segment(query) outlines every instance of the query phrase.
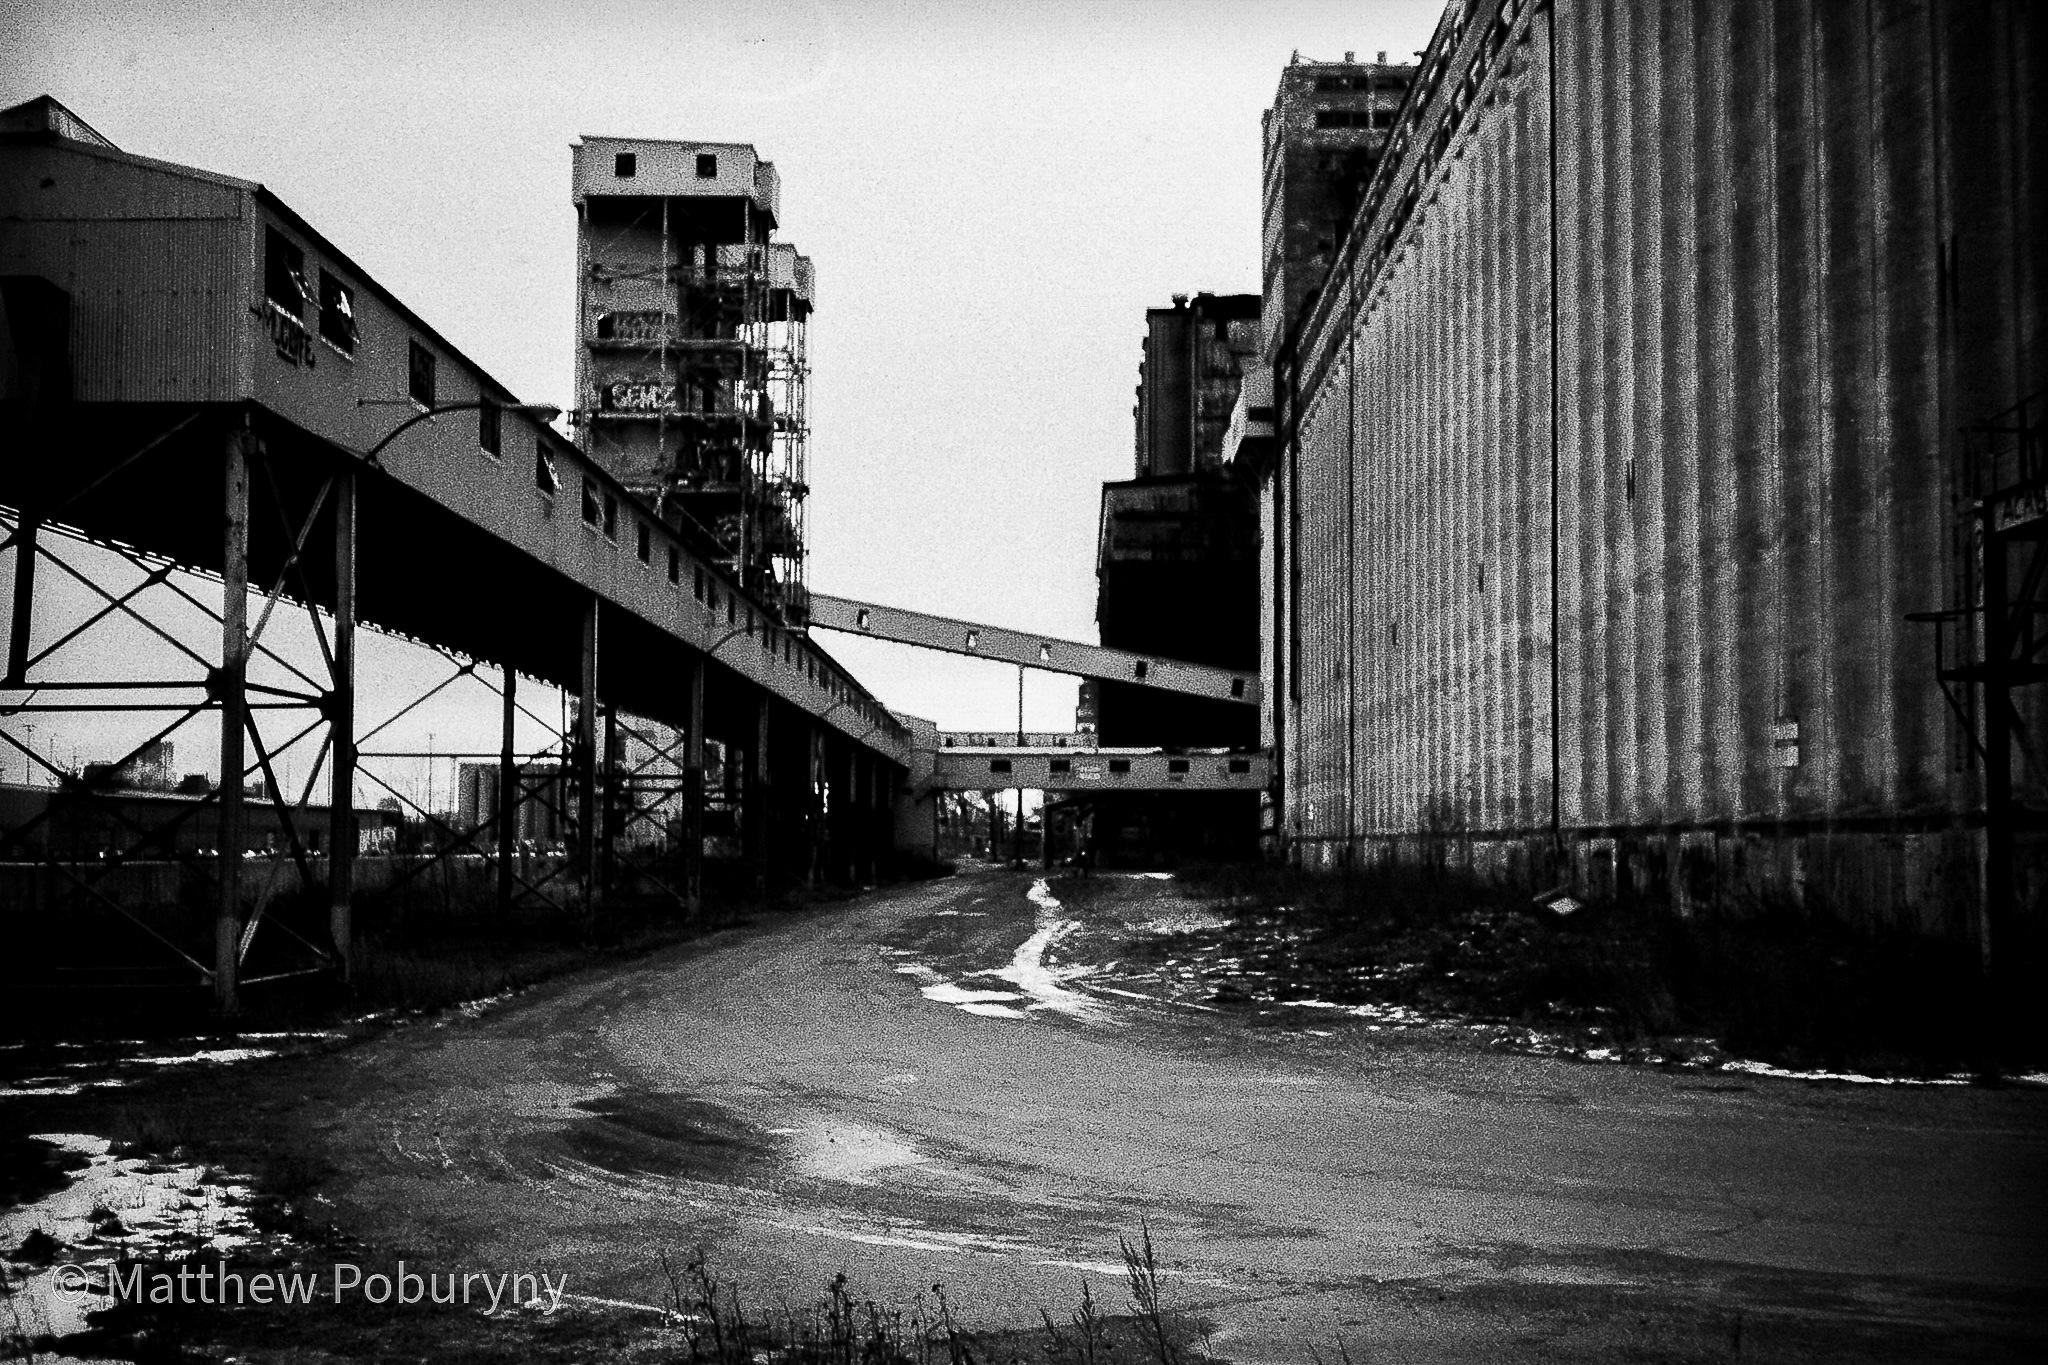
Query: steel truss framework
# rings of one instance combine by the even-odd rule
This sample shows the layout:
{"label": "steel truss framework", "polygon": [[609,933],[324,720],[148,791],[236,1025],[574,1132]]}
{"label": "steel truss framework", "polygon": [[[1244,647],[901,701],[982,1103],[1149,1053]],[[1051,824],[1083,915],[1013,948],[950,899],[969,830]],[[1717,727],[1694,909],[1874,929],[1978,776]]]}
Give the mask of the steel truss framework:
{"label": "steel truss framework", "polygon": [[[608,892],[654,893],[689,911],[701,905],[703,664],[690,681],[690,724],[678,738],[599,701],[595,603],[584,614],[578,695],[568,724],[549,722],[519,698],[517,671],[429,645],[452,665],[447,677],[359,732],[355,681],[356,469],[343,464],[293,494],[242,415],[197,410],[182,415],[92,479],[32,510],[0,508],[0,553],[11,559],[12,606],[0,718],[66,714],[165,718],[107,768],[117,772],[210,714],[218,720],[222,782],[154,821],[94,792],[7,728],[0,739],[55,785],[45,807],[6,831],[0,857],[34,869],[47,924],[52,909],[82,908],[113,917],[151,952],[143,966],[97,977],[132,984],[184,979],[209,984],[222,1011],[235,1010],[240,987],[287,976],[350,971],[360,830],[354,796],[358,780],[412,814],[426,846],[399,861],[385,890],[394,890],[466,856],[494,866],[498,910],[534,903],[591,916]],[[121,477],[148,468],[153,454],[218,441],[223,533],[218,573],[85,533],[66,518]],[[490,813],[465,825],[426,808],[378,769],[425,755],[366,746],[461,681],[480,682],[500,699],[502,745],[494,755],[435,754],[435,758],[495,758],[498,796]],[[213,911],[212,960],[120,893],[119,879],[147,866],[175,868],[189,904],[195,886]],[[98,664],[76,677],[79,654],[116,621],[142,629],[182,676],[112,676]],[[37,575],[59,573],[92,597],[85,619],[53,627],[38,610]],[[268,582],[249,581],[251,518],[272,521],[286,548]],[[137,582],[112,588],[69,561],[63,545],[92,545],[134,570]],[[643,824],[658,821],[679,856],[620,860],[615,849]],[[538,806],[565,834],[562,848],[544,851],[516,839],[518,812]],[[158,618],[167,609],[196,615],[220,635],[218,656],[194,647]],[[306,667],[275,645],[278,626],[303,611],[319,663]],[[63,819],[89,809],[97,825],[90,858],[50,836]],[[278,776],[286,754],[313,751],[305,780],[287,793]],[[543,727],[550,743],[523,754],[512,743],[518,716]],[[251,857],[252,801],[276,820],[262,856]],[[624,740],[637,737],[650,753],[634,763],[619,762]],[[217,604],[189,587],[193,576],[221,585]],[[303,903],[325,900],[326,924],[309,921]],[[327,795],[326,827],[318,830],[317,797]],[[250,677],[251,661],[284,682]],[[308,573],[316,558],[327,560],[325,578]]]}

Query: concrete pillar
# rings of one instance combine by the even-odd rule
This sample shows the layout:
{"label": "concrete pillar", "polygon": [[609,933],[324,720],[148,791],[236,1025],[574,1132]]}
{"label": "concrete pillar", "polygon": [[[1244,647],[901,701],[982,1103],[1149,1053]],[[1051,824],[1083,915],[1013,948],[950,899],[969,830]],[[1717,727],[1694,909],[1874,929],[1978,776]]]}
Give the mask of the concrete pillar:
{"label": "concrete pillar", "polygon": [[242,782],[245,767],[246,675],[248,648],[247,622],[249,470],[249,433],[240,425],[227,435],[224,452],[223,634],[221,664],[214,683],[221,714],[221,782],[218,845],[219,898],[216,912],[214,985],[216,1006],[223,1015],[237,1010],[237,985],[240,927],[240,889],[244,835]]}
{"label": "concrete pillar", "polygon": [[354,735],[354,662],[356,543],[355,527],[356,485],[354,473],[343,473],[336,479],[333,541],[335,582],[333,666],[327,716],[332,740],[329,834],[329,876],[330,936],[343,982],[353,980],[352,881],[359,838],[355,827],[353,793],[356,759]]}

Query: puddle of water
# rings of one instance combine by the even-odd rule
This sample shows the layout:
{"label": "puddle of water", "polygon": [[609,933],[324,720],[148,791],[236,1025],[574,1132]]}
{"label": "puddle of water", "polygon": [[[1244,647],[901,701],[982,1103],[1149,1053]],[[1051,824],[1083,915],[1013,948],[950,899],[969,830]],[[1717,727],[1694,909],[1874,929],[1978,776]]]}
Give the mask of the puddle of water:
{"label": "puddle of water", "polygon": [[925,1163],[929,1159],[898,1138],[882,1131],[834,1120],[807,1125],[796,1132],[794,1144],[797,1168],[808,1176],[859,1185],[873,1184],[874,1178],[883,1172]]}
{"label": "puddle of water", "polygon": [[1065,986],[1065,981],[1088,973],[1091,969],[1081,965],[1058,970],[1046,962],[1047,952],[1060,940],[1079,927],[1076,921],[1058,918],[1063,904],[1052,895],[1048,882],[1043,878],[1036,880],[1027,894],[1038,910],[1036,931],[1019,946],[1007,966],[985,974],[1011,982],[1032,999],[1027,1010],[1048,1010],[1099,1023],[1107,1018],[1100,1001]]}
{"label": "puddle of water", "polygon": [[58,1267],[68,1264],[87,1267],[101,1282],[118,1256],[149,1260],[205,1251],[226,1254],[255,1242],[257,1232],[246,1211],[252,1192],[241,1183],[202,1180],[207,1168],[112,1155],[108,1139],[86,1134],[41,1134],[34,1137],[88,1161],[65,1186],[29,1204],[0,1211],[0,1248],[12,1254],[32,1232],[40,1231],[56,1243],[56,1263],[45,1268],[0,1261],[13,1322],[9,1330],[31,1338],[47,1334],[59,1337],[86,1330],[85,1314],[101,1304],[96,1298],[58,1293]]}

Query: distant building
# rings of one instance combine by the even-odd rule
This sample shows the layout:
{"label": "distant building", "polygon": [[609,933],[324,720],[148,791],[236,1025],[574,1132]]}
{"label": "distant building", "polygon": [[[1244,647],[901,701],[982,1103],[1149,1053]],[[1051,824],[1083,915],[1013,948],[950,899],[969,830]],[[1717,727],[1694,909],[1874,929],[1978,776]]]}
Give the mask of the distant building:
{"label": "distant building", "polygon": [[[580,444],[670,524],[696,537],[746,589],[795,624],[803,616],[804,506],[807,494],[806,331],[815,296],[813,264],[792,245],[769,240],[779,224],[780,184],[776,169],[746,144],[587,137],[573,147],[573,196],[579,223],[577,372]],[[610,534],[614,514],[607,508],[600,515]]]}
{"label": "distant building", "polygon": [[[570,787],[561,763],[521,765],[518,774],[519,794],[514,838],[520,843],[550,848],[568,844],[566,815],[570,807]],[[500,764],[487,762],[460,762],[457,767],[455,824],[458,831],[474,831],[495,819],[500,808],[499,778]]]}
{"label": "distant building", "polygon": [[[1258,553],[1255,488],[1239,479],[1224,457],[1243,375],[1259,368],[1259,298],[1221,295],[1176,296],[1171,307],[1149,310],[1134,416],[1136,478],[1103,485],[1097,555],[1099,643],[1152,656],[1250,670],[1258,662]],[[1255,847],[1256,799],[1241,793],[1133,793],[1093,797],[1094,829],[1104,857],[1113,864],[1241,855]],[[1249,747],[1258,739],[1258,714],[1248,707],[1106,680],[1083,693],[1092,726],[1102,743],[1115,746],[1182,748]]]}
{"label": "distant building", "polygon": [[1175,296],[1171,307],[1148,309],[1134,415],[1136,442],[1135,475],[1140,478],[1210,472],[1220,467],[1225,438],[1242,371],[1260,355],[1260,296],[1203,294]]}

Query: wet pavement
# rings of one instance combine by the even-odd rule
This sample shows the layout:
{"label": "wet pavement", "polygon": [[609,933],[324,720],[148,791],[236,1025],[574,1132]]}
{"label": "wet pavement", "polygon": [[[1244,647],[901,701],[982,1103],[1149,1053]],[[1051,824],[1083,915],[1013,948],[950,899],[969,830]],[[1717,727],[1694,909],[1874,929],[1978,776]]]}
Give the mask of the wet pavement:
{"label": "wet pavement", "polygon": [[[1710,1338],[1733,1315],[1808,1325],[1876,1321],[1942,1333],[2012,1330],[2048,1279],[2040,1219],[2047,1096],[2037,1090],[1885,1089],[1576,1062],[1495,1050],[1334,1010],[1229,1011],[1172,993],[1098,953],[1128,940],[1065,911],[1059,885],[1027,874],[987,873],[883,893],[639,968],[535,992],[488,1018],[378,1046],[375,1087],[355,1087],[330,1120],[334,1150],[359,1154],[335,1194],[365,1224],[507,1258],[550,1258],[607,1298],[654,1301],[653,1248],[701,1248],[742,1281],[801,1295],[844,1268],[866,1292],[902,1300],[938,1281],[982,1319],[1028,1323],[1075,1300],[1083,1274],[1098,1294],[1122,1302],[1119,1238],[1150,1225],[1176,1306],[1211,1325],[1215,1349],[1236,1359],[1298,1359],[1368,1327],[1412,1352],[1478,1350],[1503,1319],[1466,1291],[1535,1294],[1515,1312],[1564,1342],[1620,1295],[1653,1298]],[[1165,880],[1131,880],[1119,920],[1174,924],[1209,913]]]}
{"label": "wet pavement", "polygon": [[571,1275],[571,1302],[656,1304],[663,1296],[656,1252],[701,1250],[755,1294],[807,1299],[843,1269],[863,1294],[903,1303],[938,1282],[976,1325],[1036,1326],[1041,1306],[1063,1319],[1085,1278],[1101,1300],[1125,1302],[1119,1240],[1148,1228],[1161,1253],[1165,1302],[1235,1361],[1335,1359],[1337,1341],[1406,1359],[1721,1358],[1729,1354],[1889,1359],[2021,1355],[2041,1343],[2033,1306],[2048,1281],[2042,1218],[2048,1094],[2039,1088],[1875,1087],[1690,1068],[1596,1065],[1501,1044],[1493,1026],[1337,1001],[1234,999],[1216,959],[1183,952],[1220,913],[1168,879],[1121,877],[1080,898],[1033,874],[986,872],[866,896],[545,986],[506,1003],[304,1061],[336,1219],[364,1238],[434,1262],[521,1265]]}

